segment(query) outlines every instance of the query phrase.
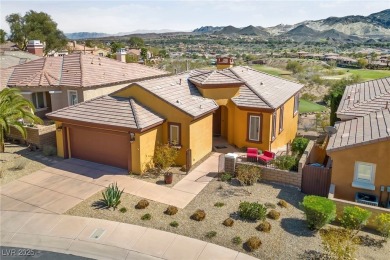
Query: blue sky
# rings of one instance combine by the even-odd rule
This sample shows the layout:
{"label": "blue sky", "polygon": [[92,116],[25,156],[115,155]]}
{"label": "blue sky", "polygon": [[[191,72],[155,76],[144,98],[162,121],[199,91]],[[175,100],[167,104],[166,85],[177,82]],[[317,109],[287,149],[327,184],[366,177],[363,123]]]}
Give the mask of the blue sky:
{"label": "blue sky", "polygon": [[103,32],[107,33],[130,32],[136,30],[148,30],[167,29],[189,31],[204,25],[222,26],[231,25],[238,27],[252,25],[265,27],[280,24],[291,24],[307,20],[313,20],[326,18],[330,16],[361,15],[366,15],[390,8],[390,0],[327,0],[323,1],[317,0],[305,0],[301,1],[283,0],[266,1],[260,0],[254,0],[250,1],[242,0],[227,1],[217,0],[212,1],[206,0],[193,1],[189,0],[175,1],[160,0],[148,1],[135,1],[129,0],[115,1],[83,0],[79,1],[65,0],[39,1],[35,0],[25,1],[14,0],[10,1],[1,0],[0,17],[1,17],[0,26],[8,32],[9,28],[5,20],[6,15],[16,12],[22,14],[29,10],[42,11],[50,14],[57,23],[59,28],[66,33],[73,32]]}

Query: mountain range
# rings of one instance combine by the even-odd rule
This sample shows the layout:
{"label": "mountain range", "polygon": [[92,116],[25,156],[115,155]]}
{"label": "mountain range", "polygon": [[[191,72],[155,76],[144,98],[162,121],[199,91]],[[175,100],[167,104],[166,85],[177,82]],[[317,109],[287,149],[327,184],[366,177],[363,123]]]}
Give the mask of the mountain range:
{"label": "mountain range", "polygon": [[[217,35],[235,35],[258,36],[266,38],[276,38],[291,39],[297,41],[302,41],[324,39],[331,39],[337,41],[366,41],[374,39],[384,40],[385,39],[390,39],[390,8],[380,12],[374,13],[367,16],[356,15],[341,17],[331,17],[319,20],[310,20],[291,25],[280,24],[272,27],[264,27],[251,25],[241,28],[235,27],[231,25],[227,26],[203,26],[194,30],[190,33],[186,32],[176,33],[179,34],[191,34],[200,35],[204,34]],[[147,37],[148,34],[160,34],[164,33],[175,34],[173,30],[139,30],[134,32],[111,34],[82,32],[78,33],[65,34],[70,39],[75,39],[98,38],[112,36],[125,36],[134,34]]]}

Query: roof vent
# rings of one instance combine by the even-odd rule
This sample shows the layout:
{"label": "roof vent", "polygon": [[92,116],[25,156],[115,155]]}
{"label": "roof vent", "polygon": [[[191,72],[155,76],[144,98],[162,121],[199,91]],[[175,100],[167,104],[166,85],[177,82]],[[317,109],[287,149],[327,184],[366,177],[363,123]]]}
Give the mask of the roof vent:
{"label": "roof vent", "polygon": [[201,110],[203,108],[201,104],[199,107]]}
{"label": "roof vent", "polygon": [[385,107],[385,109],[388,109],[389,107],[389,101],[387,101]]}
{"label": "roof vent", "polygon": [[181,77],[179,80],[179,84],[181,85],[182,81]]}
{"label": "roof vent", "polygon": [[262,82],[260,82],[260,85],[264,85],[264,83]]}
{"label": "roof vent", "polygon": [[343,133],[341,137],[343,138],[345,138],[349,137],[350,134],[349,133],[345,133],[344,134]]}

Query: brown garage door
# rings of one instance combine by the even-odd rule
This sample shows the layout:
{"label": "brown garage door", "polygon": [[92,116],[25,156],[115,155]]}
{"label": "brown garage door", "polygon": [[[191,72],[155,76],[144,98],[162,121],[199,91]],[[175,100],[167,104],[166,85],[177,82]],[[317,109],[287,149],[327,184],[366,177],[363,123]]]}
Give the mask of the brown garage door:
{"label": "brown garage door", "polygon": [[78,127],[69,127],[69,129],[71,157],[91,161],[127,169],[130,169],[129,161],[130,155],[130,138],[129,134],[117,132],[100,130],[92,128]]}

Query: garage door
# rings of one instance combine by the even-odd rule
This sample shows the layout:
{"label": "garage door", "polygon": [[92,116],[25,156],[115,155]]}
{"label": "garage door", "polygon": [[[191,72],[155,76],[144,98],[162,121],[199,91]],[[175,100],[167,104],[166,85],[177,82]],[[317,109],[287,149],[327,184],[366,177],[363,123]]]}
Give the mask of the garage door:
{"label": "garage door", "polygon": [[69,130],[70,143],[71,157],[96,162],[130,170],[129,160],[130,156],[130,137],[127,133],[99,130],[93,128],[77,127],[70,127]]}

